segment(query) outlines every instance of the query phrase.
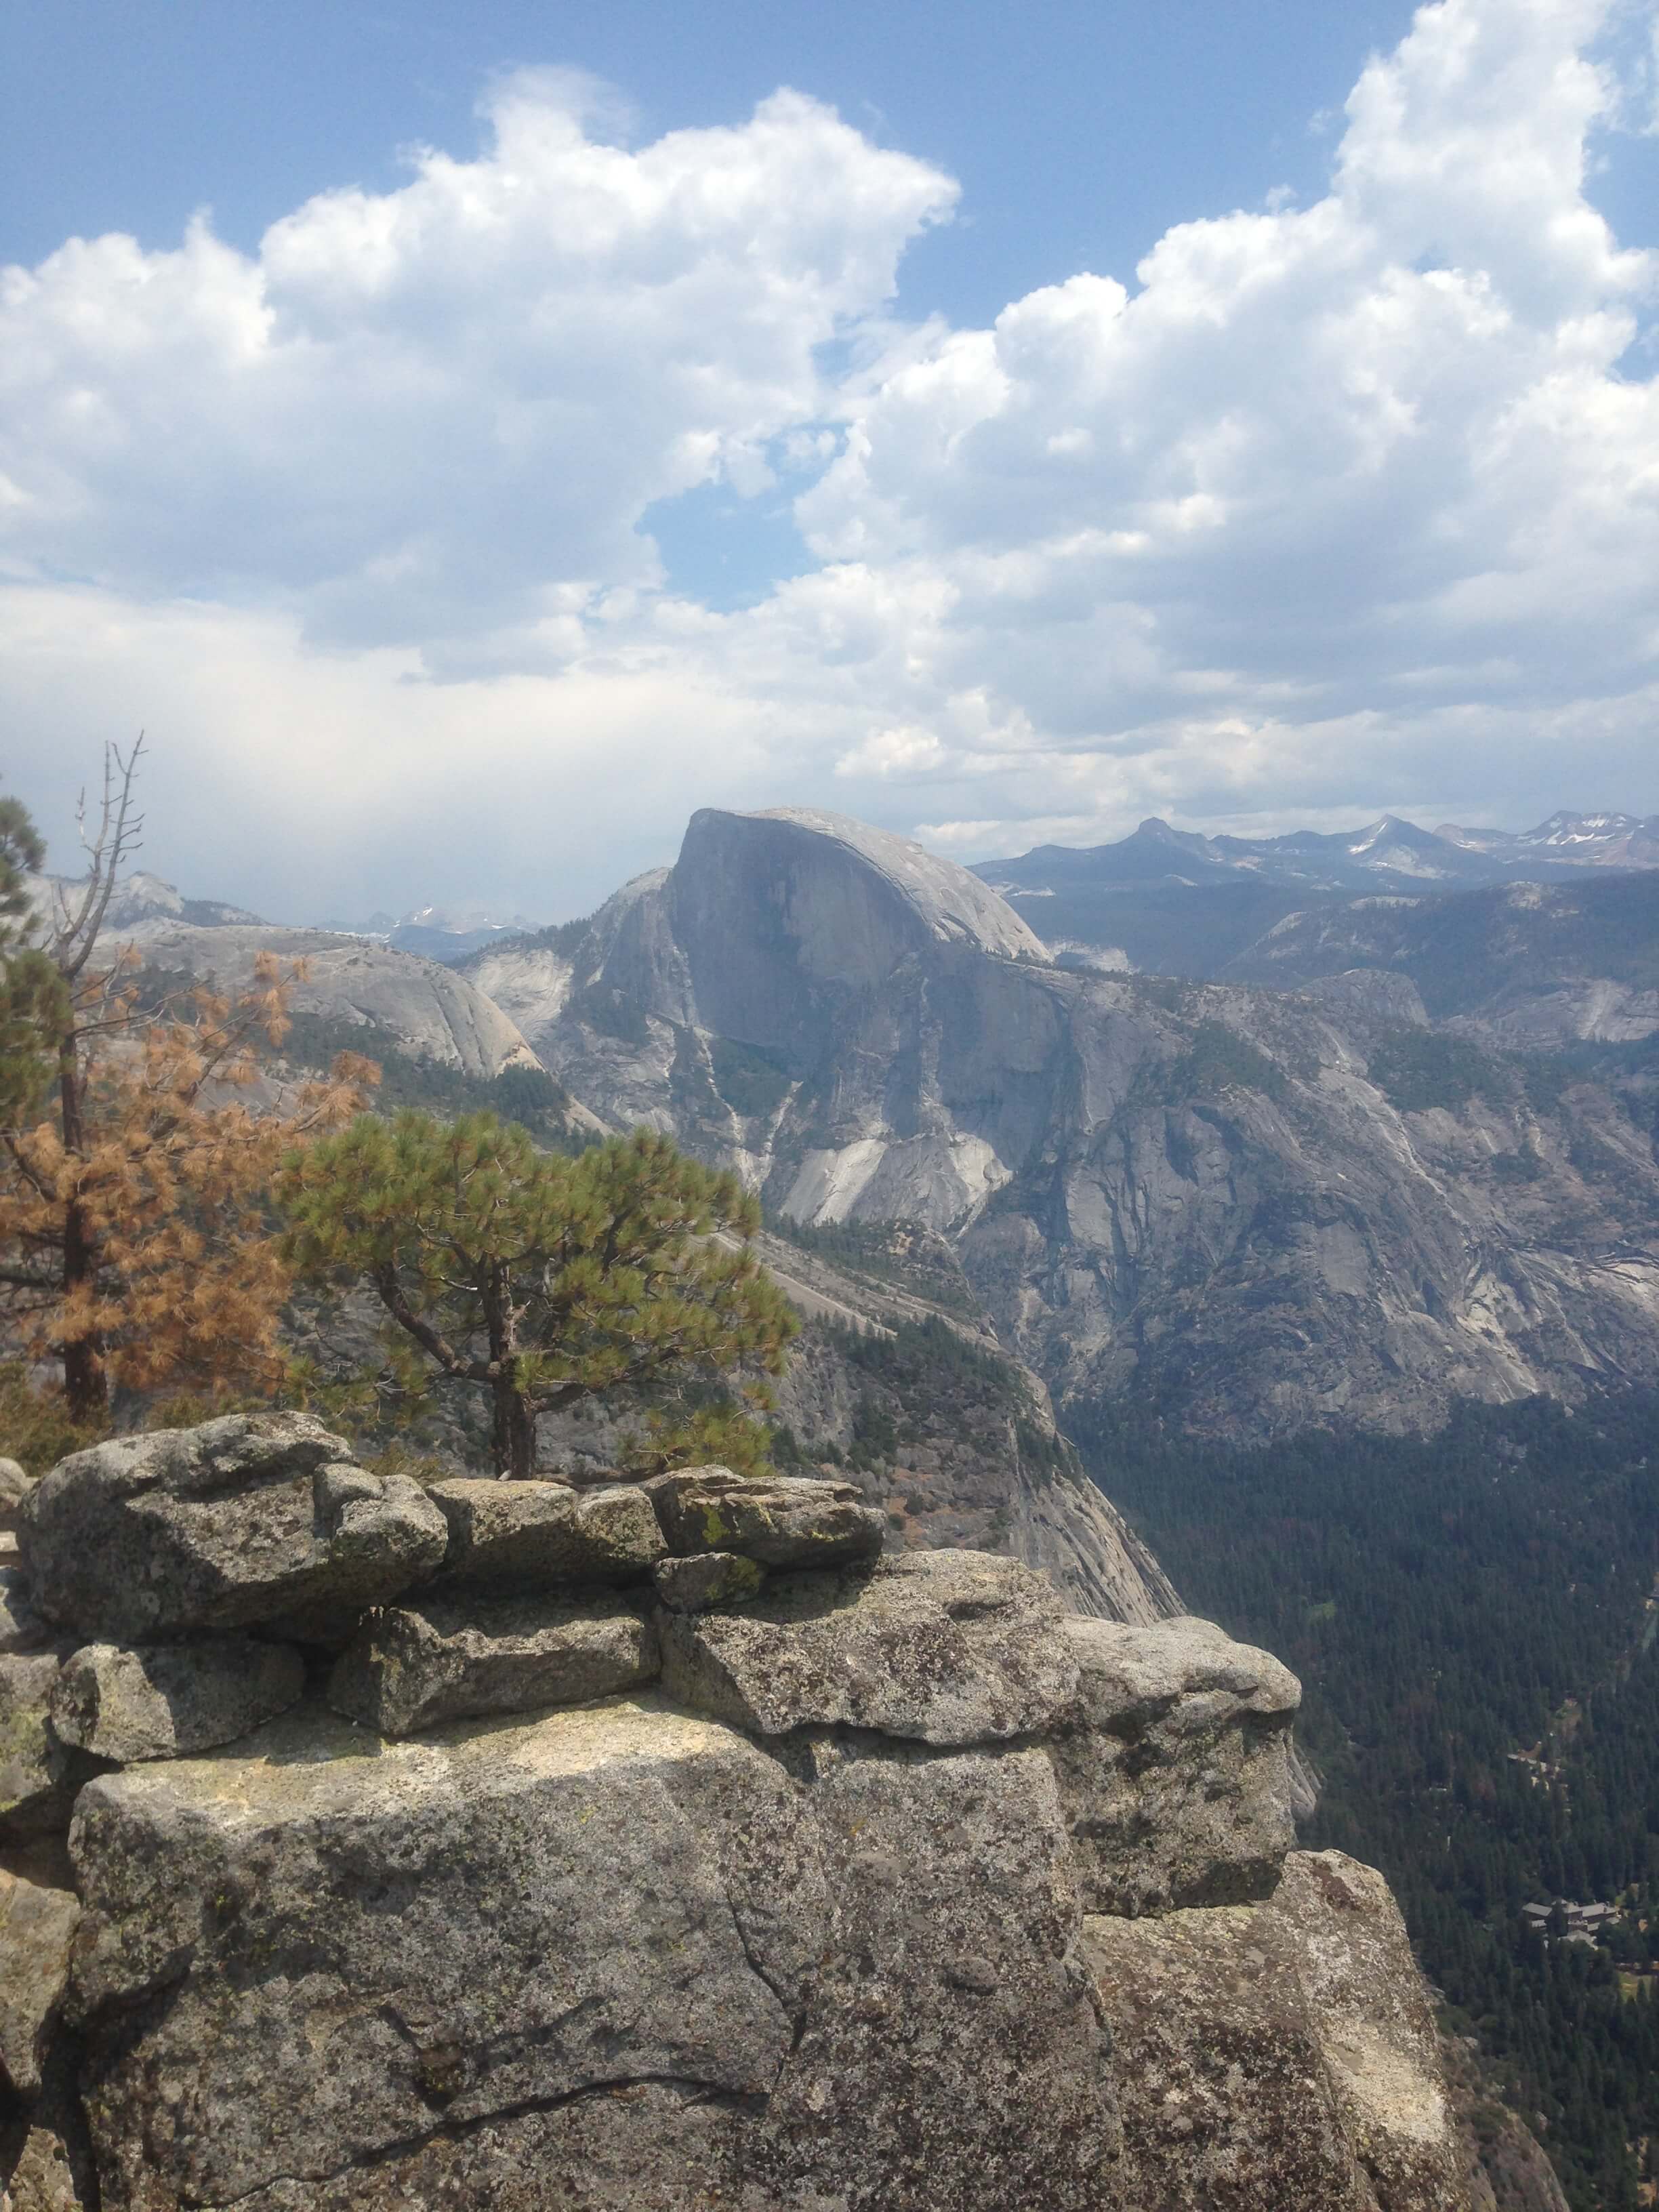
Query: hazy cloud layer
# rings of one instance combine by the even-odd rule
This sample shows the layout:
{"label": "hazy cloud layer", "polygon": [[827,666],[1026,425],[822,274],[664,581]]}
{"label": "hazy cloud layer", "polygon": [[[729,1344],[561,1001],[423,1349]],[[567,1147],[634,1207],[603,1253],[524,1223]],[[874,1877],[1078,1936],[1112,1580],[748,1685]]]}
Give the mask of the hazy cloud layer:
{"label": "hazy cloud layer", "polygon": [[[1086,272],[1009,305],[990,331],[907,326],[892,303],[904,246],[953,207],[954,183],[785,91],[739,127],[610,143],[588,86],[551,74],[500,87],[477,160],[425,154],[400,191],[326,193],[274,227],[252,260],[197,226],[176,253],[99,239],[0,278],[0,681],[10,781],[49,815],[100,737],[147,722],[157,742],[149,860],[220,893],[295,911],[437,894],[568,912],[672,846],[692,805],[817,802],[930,834],[963,853],[1115,834],[1154,810],[1198,822],[1293,819],[1389,805],[1514,819],[1571,799],[1659,806],[1659,392],[1650,342],[1659,256],[1614,240],[1584,192],[1597,136],[1648,95],[1595,58],[1613,9],[1595,0],[1440,0],[1356,85],[1320,203],[1193,220],[1155,243],[1133,283]],[[653,502],[716,482],[763,514],[791,501],[811,560],[751,609],[721,614],[667,588],[643,518]]]}

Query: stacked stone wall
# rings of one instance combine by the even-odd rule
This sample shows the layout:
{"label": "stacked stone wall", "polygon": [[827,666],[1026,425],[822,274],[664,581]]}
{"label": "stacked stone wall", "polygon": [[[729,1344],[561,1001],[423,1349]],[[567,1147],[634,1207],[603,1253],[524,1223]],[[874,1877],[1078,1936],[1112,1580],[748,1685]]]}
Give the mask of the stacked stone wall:
{"label": "stacked stone wall", "polygon": [[17,1565],[0,1567],[0,2021],[8,2212],[390,2212],[392,2207],[663,2212],[1462,2212],[1468,2202],[1425,1996],[1386,1886],[1352,1861],[1292,1849],[1291,1737],[1298,1687],[1276,1661],[1190,1619],[1139,1628],[1069,1616],[1041,1572],[989,1553],[882,1553],[883,1520],[847,1485],[689,1470],[639,1486],[410,1481],[369,1474],[316,1421],[284,1414],[116,1442],[62,1462],[21,1500]]}

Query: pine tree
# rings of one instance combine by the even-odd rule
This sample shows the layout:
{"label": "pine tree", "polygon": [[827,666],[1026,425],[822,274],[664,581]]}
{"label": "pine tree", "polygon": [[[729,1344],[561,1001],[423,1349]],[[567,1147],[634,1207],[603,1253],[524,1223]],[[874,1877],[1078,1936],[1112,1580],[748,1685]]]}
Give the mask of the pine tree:
{"label": "pine tree", "polygon": [[[0,1337],[30,1360],[59,1364],[68,1413],[79,1424],[101,1420],[112,1385],[269,1391],[286,1371],[276,1326],[291,1281],[265,1212],[272,1173],[295,1140],[339,1125],[362,1109],[373,1065],[343,1055],[331,1079],[287,1086],[274,1114],[252,1114],[240,1096],[261,1075],[260,1045],[281,1042],[290,983],[272,956],[260,956],[252,988],[234,1000],[200,988],[157,1006],[143,1002],[136,951],[106,945],[100,933],[119,869],[137,844],[131,793],[141,748],[124,757],[108,749],[100,823],[87,844],[88,874],[19,941],[4,945],[5,1015],[17,1048],[0,1101]],[[39,839],[11,817],[12,860],[39,866]],[[0,910],[10,928],[21,923],[17,887],[0,877]]]}
{"label": "pine tree", "polygon": [[44,865],[44,845],[25,808],[16,799],[0,799],[0,1125],[11,1126],[38,1108],[51,1085],[54,1058],[51,1042],[64,1011],[64,988],[50,959],[28,939],[33,907],[28,878]]}
{"label": "pine tree", "polygon": [[[302,1274],[313,1279],[361,1277],[374,1291],[425,1373],[487,1393],[496,1473],[523,1478],[534,1469],[538,1417],[600,1395],[643,1400],[678,1385],[722,1386],[735,1370],[777,1374],[796,1325],[786,1301],[746,1247],[759,1224],[758,1203],[735,1180],[687,1159],[665,1138],[643,1130],[570,1157],[538,1152],[525,1130],[481,1113],[447,1125],[409,1110],[390,1122],[368,1116],[290,1158],[280,1188],[290,1224],[286,1249]],[[653,1446],[661,1464],[691,1449],[756,1463],[762,1455],[759,1424],[726,1401],[678,1429],[659,1422]]]}

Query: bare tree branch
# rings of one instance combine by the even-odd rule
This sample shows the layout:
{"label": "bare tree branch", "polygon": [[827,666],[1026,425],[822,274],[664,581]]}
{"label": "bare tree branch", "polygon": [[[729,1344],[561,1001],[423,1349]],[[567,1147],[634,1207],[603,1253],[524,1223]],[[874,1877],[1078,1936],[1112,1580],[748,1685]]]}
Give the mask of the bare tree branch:
{"label": "bare tree branch", "polygon": [[[125,759],[112,742],[106,746],[103,801],[98,836],[88,847],[90,866],[86,893],[72,924],[59,929],[52,953],[65,981],[74,981],[86,966],[106,914],[122,861],[137,849],[143,820],[131,813],[133,785],[145,750],[142,731]],[[84,797],[78,818],[84,823]],[[82,825],[82,844],[87,844]]]}
{"label": "bare tree branch", "polygon": [[402,1328],[419,1343],[447,1374],[484,1383],[493,1379],[489,1364],[462,1356],[439,1331],[412,1310],[398,1282],[393,1267],[388,1263],[374,1270],[370,1278],[383,1304]]}

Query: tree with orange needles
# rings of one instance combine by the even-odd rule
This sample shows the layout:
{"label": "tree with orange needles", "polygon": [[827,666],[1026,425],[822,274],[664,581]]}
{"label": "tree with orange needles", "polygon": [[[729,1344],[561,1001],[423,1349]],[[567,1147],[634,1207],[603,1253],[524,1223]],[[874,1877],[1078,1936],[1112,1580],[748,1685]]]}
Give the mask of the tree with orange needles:
{"label": "tree with orange needles", "polygon": [[360,1112],[379,1070],[355,1055],[341,1055],[330,1078],[283,1085],[272,1111],[252,1112],[245,1093],[264,1074],[260,1047],[282,1043],[291,986],[303,973],[261,954],[252,988],[235,997],[201,988],[146,1006],[132,947],[112,952],[98,940],[119,870],[136,848],[142,823],[131,805],[143,739],[126,755],[107,748],[100,820],[85,844],[88,874],[71,896],[60,891],[20,951],[0,945],[0,967],[26,957],[55,977],[56,988],[7,995],[37,1006],[40,1042],[50,1070],[46,1095],[0,1097],[0,1327],[24,1355],[59,1364],[68,1410],[78,1420],[100,1417],[113,1385],[270,1391],[285,1372],[276,1324],[292,1279],[266,1218],[266,1189],[283,1154]]}

